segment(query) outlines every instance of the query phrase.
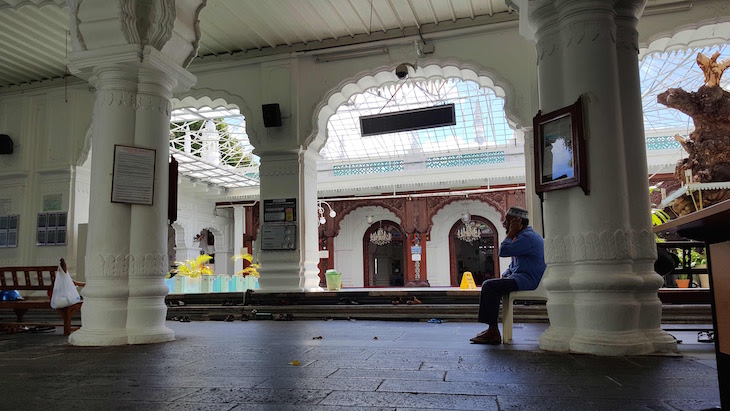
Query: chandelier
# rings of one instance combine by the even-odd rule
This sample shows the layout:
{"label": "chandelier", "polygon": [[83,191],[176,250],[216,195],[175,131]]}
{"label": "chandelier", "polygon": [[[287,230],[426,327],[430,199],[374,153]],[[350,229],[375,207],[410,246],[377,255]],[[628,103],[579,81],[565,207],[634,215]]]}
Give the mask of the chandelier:
{"label": "chandelier", "polygon": [[481,230],[474,221],[470,221],[461,227],[457,232],[457,238],[461,240],[466,242],[471,243],[481,238]]}
{"label": "chandelier", "polygon": [[378,246],[382,246],[391,242],[392,240],[392,234],[386,231],[381,227],[375,232],[371,233],[370,237],[370,241]]}

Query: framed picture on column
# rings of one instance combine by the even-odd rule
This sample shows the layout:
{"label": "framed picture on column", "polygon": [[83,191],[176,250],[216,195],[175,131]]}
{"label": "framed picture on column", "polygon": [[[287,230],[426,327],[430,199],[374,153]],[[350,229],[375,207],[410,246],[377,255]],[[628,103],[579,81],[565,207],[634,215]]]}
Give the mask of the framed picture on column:
{"label": "framed picture on column", "polygon": [[575,187],[579,187],[588,195],[586,144],[584,137],[582,109],[582,99],[579,97],[575,104],[544,114],[539,110],[533,121],[535,137],[534,151],[535,167],[535,192],[540,195],[544,192]]}

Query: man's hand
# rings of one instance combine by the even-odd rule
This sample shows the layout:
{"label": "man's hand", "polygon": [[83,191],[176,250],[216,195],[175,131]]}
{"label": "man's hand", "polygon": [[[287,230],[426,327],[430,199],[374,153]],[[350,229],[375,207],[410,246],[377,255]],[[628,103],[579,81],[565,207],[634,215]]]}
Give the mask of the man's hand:
{"label": "man's hand", "polygon": [[513,240],[514,240],[517,235],[523,228],[522,224],[522,220],[518,218],[513,218],[510,222],[508,230],[507,237]]}

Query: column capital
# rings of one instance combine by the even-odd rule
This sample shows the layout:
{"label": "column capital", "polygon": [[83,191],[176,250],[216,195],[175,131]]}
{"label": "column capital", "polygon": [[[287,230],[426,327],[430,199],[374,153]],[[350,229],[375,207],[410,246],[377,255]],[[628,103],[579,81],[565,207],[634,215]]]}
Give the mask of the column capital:
{"label": "column capital", "polygon": [[122,45],[108,48],[76,52],[70,54],[68,58],[68,66],[71,73],[88,81],[96,87],[104,87],[107,81],[115,80],[146,84],[156,84],[162,86],[170,92],[186,91],[195,84],[197,78],[185,69],[154,48],[147,46],[141,49],[135,45]]}
{"label": "column capital", "polygon": [[196,56],[201,35],[199,24],[199,15],[208,0],[192,0],[180,1],[168,0],[160,1],[138,0],[96,0],[92,1],[74,0],[67,0],[70,17],[71,44],[74,52],[79,52],[104,49],[127,45],[135,46],[141,49],[149,46],[165,54],[180,66],[186,68]]}

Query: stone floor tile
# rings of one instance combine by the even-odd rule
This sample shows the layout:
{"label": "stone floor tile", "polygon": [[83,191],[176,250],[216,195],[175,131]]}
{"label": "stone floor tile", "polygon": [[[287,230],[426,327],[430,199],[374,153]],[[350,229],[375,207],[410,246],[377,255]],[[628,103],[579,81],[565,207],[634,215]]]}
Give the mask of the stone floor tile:
{"label": "stone floor tile", "polygon": [[514,396],[505,396],[499,395],[497,399],[500,411],[527,411],[531,410],[550,411],[615,411],[619,410],[624,411],[677,411],[668,405],[660,401],[646,401],[608,400],[584,398],[549,398]]}
{"label": "stone floor tile", "polygon": [[205,388],[199,391],[193,392],[181,399],[182,402],[215,403],[240,403],[269,404],[317,404],[328,395],[332,391],[326,390],[268,389],[247,389],[225,388]]}
{"label": "stone floor tile", "polygon": [[310,389],[333,390],[362,391],[374,391],[380,386],[383,381],[382,379],[348,378],[342,378],[333,376],[326,378],[309,378],[305,379],[299,378],[283,377],[272,378],[255,386],[255,388],[280,389]]}
{"label": "stone floor tile", "polygon": [[347,368],[340,368],[328,378],[368,378],[391,379],[402,379],[426,381],[434,380],[443,382],[446,372],[442,371],[420,371],[398,370],[370,370],[366,373],[363,373],[361,369]]}

